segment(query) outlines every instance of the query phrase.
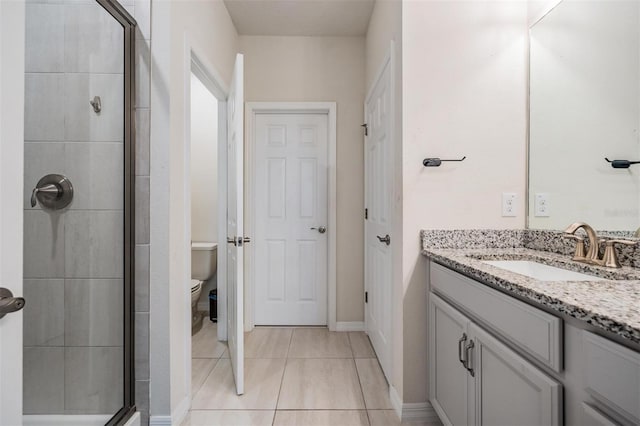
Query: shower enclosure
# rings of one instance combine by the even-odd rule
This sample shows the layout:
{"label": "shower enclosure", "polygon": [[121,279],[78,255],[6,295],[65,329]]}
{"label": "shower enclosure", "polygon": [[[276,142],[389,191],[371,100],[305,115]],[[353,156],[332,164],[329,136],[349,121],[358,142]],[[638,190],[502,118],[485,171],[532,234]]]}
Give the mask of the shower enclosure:
{"label": "shower enclosure", "polygon": [[135,21],[120,4],[111,0],[61,0],[56,2],[31,0],[26,5],[24,233],[24,350],[23,405],[25,424],[73,424],[92,425],[117,424],[133,412],[133,243],[133,184],[134,122],[133,108]]}

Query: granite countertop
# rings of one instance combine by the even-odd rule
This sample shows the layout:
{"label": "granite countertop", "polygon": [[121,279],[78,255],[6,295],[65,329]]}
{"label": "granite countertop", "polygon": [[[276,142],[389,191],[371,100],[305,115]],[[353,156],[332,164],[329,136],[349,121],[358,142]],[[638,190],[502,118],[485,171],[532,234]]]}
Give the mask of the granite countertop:
{"label": "granite countertop", "polygon": [[[570,255],[538,250],[528,247],[541,245],[527,241],[526,231],[474,231],[470,235],[460,231],[423,231],[421,236],[423,244],[422,253],[436,262],[475,279],[545,307],[560,314],[578,319],[636,344],[640,344],[640,269],[630,266],[614,269],[588,265],[572,261]],[[482,260],[532,260],[558,267],[598,276],[602,280],[586,281],[541,281],[485,263]]]}

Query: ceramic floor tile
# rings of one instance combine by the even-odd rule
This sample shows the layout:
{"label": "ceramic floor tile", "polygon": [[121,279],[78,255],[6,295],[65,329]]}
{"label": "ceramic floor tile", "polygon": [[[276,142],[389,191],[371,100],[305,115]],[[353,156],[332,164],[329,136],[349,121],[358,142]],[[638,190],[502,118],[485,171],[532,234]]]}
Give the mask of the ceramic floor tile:
{"label": "ceramic floor tile", "polygon": [[364,409],[364,401],[353,359],[288,359],[277,409]]}
{"label": "ceramic floor tile", "polygon": [[240,411],[242,410],[192,410],[181,426],[271,426],[274,418],[274,411],[264,410]]}
{"label": "ceramic floor tile", "polygon": [[220,359],[193,399],[192,409],[235,409],[239,410],[258,409],[271,410],[275,409],[285,364],[285,359],[245,359],[245,395],[236,395],[235,386],[230,359]]}
{"label": "ceramic floor tile", "polygon": [[191,394],[195,395],[213,369],[216,364],[218,360],[214,358],[192,358],[192,365]]}
{"label": "ceramic floor tile", "polygon": [[366,411],[362,410],[301,410],[303,411],[294,410],[292,411],[276,411],[275,419],[273,425],[276,426],[325,426],[329,425],[352,426],[368,426],[369,424]]}
{"label": "ceramic floor tile", "polygon": [[289,358],[353,358],[349,341],[348,333],[344,332],[332,332],[325,328],[302,328],[294,330],[289,351]]}
{"label": "ceramic floor tile", "polygon": [[202,328],[199,332],[192,336],[192,358],[220,358],[225,351],[226,347],[225,343],[218,341],[217,334],[217,325],[206,320],[203,324]]}
{"label": "ceramic floor tile", "polygon": [[393,409],[389,396],[389,388],[383,373],[376,358],[371,359],[355,359],[358,374],[364,395],[365,402],[367,409]]}
{"label": "ceramic floor tile", "polygon": [[354,358],[375,358],[376,356],[368,337],[364,332],[349,332],[348,334],[350,343]]}
{"label": "ceramic floor tile", "polygon": [[245,358],[286,358],[290,342],[293,329],[289,328],[255,328],[249,333],[245,333]]}
{"label": "ceramic floor tile", "polygon": [[424,420],[406,420],[402,423],[394,410],[368,410],[367,412],[371,426],[442,426],[442,423],[436,417]]}

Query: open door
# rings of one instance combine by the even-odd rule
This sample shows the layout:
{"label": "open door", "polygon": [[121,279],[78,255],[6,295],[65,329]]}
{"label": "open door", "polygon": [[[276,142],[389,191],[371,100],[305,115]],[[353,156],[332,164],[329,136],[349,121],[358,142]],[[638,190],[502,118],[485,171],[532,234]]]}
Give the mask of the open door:
{"label": "open door", "polygon": [[[0,197],[1,201],[0,218],[0,288],[0,312],[10,312],[16,308],[16,299],[7,298],[9,290],[16,296],[23,296],[22,264],[23,250],[23,221],[22,212],[24,130],[24,62],[25,7],[23,2],[13,1],[0,1]],[[23,312],[11,312],[0,318],[0,425],[18,425],[22,424]]]}
{"label": "open door", "polygon": [[227,290],[228,294],[227,311],[228,344],[237,393],[244,394],[244,282],[243,278],[244,264],[243,247],[245,242],[243,224],[243,207],[244,193],[243,189],[244,159],[243,146],[244,142],[243,133],[244,104],[243,93],[243,55],[238,54],[236,60],[227,102],[227,124],[228,128],[227,137],[227,238]]}

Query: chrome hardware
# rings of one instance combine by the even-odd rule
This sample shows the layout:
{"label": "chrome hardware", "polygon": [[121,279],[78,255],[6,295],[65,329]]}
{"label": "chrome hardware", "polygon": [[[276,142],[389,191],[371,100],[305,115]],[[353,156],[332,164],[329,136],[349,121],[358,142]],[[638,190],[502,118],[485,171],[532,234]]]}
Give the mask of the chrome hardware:
{"label": "chrome hardware", "polygon": [[0,319],[4,317],[6,314],[15,312],[21,310],[25,305],[25,299],[21,297],[13,297],[13,293],[8,289],[4,288],[0,288]]}
{"label": "chrome hardware", "polygon": [[322,226],[318,227],[312,227],[309,229],[313,230],[317,230],[319,233],[324,234],[326,231],[327,230],[325,226]]}
{"label": "chrome hardware", "polygon": [[465,347],[464,353],[465,355],[465,361],[463,364],[473,378],[475,376],[473,368],[469,366],[469,363],[471,359],[469,351],[475,347],[474,342],[472,339]]}
{"label": "chrome hardware", "polygon": [[383,237],[379,236],[377,236],[377,239],[381,242],[386,244],[387,246],[390,245],[391,241],[390,237],[388,234]]}
{"label": "chrome hardware", "polygon": [[586,251],[584,243],[584,238],[571,234],[563,234],[564,238],[572,239],[576,240],[576,245],[574,255],[572,260],[577,261],[584,261]]}
{"label": "chrome hardware", "polygon": [[41,178],[32,192],[31,199],[31,207],[35,207],[38,201],[43,208],[53,210],[58,210],[67,207],[71,202],[73,198],[73,186],[67,177],[59,174],[50,174]]}
{"label": "chrome hardware", "polygon": [[637,241],[621,240],[617,240],[608,240],[604,241],[606,244],[605,250],[602,261],[602,264],[607,267],[614,268],[620,268],[621,266],[618,259],[617,252],[615,249],[615,244],[620,244],[632,246],[637,244]]}
{"label": "chrome hardware", "polygon": [[601,265],[602,263],[599,256],[599,250],[598,239],[597,235],[595,231],[592,227],[587,224],[583,222],[577,222],[572,224],[564,231],[566,235],[570,235],[575,233],[578,229],[583,228],[586,232],[588,237],[589,243],[589,248],[585,256],[581,257],[576,257],[572,260],[592,264]]}
{"label": "chrome hardware", "polygon": [[244,243],[248,243],[252,240],[248,237],[235,237],[231,238],[227,237],[227,243],[232,244],[237,247],[242,247]]}
{"label": "chrome hardware", "polygon": [[463,356],[463,343],[467,341],[467,337],[466,333],[463,333],[462,337],[459,339],[458,344],[458,356],[459,360],[466,369],[466,365],[465,361],[466,361]]}
{"label": "chrome hardware", "polygon": [[89,101],[90,105],[92,106],[95,113],[100,113],[102,108],[101,104],[101,100],[100,96],[94,96],[94,98],[93,99]]}

